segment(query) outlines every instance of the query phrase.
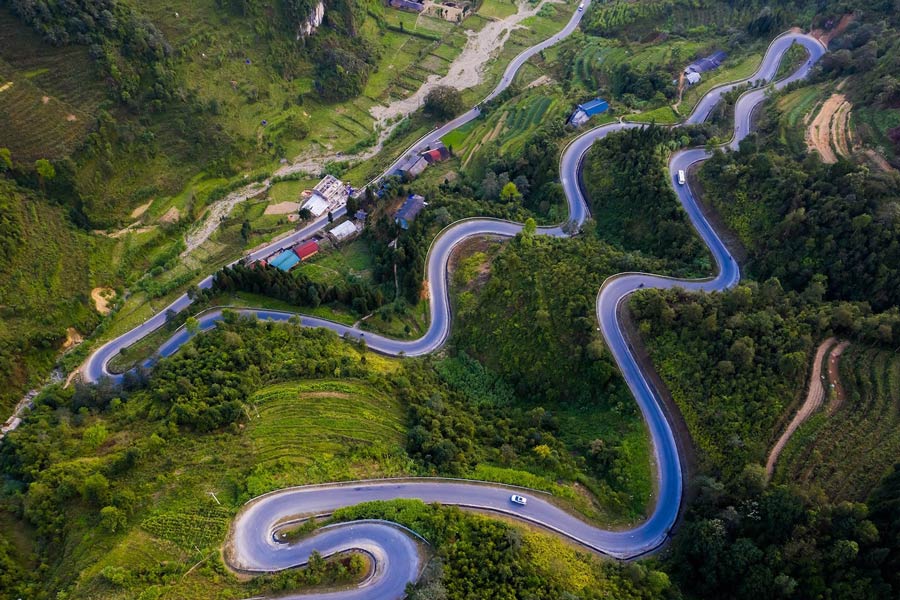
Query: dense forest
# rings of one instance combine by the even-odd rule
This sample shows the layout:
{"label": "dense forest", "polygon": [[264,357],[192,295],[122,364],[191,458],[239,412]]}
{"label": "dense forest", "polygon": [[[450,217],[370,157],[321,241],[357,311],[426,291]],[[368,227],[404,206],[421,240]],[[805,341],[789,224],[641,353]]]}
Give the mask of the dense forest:
{"label": "dense forest", "polygon": [[899,180],[896,175],[876,172],[843,161],[829,166],[814,159],[801,159],[782,152],[776,144],[765,137],[745,141],[737,153],[716,153],[700,170],[708,201],[718,208],[728,226],[735,231],[749,251],[749,270],[758,279],[776,277],[789,289],[802,290],[816,282],[824,286],[826,298],[867,301],[877,310],[900,305],[900,199],[897,194]]}
{"label": "dense forest", "polygon": [[705,143],[706,137],[702,131],[673,130],[652,126],[612,133],[592,146],[585,159],[582,178],[588,197],[597,235],[621,248],[667,259],[668,269],[677,274],[706,274],[710,268],[708,252],[692,227],[669,183],[665,161],[673,150]]}

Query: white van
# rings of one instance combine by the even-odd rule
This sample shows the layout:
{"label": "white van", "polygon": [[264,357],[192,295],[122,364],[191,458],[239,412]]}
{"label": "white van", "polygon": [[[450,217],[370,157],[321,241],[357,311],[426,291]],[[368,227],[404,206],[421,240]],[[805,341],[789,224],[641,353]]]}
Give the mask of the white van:
{"label": "white van", "polygon": [[679,186],[680,185],[685,185],[686,181],[685,171],[683,170],[679,170],[677,176]]}
{"label": "white van", "polygon": [[579,4],[578,9],[579,11],[583,11],[584,7],[584,3],[583,2]]}

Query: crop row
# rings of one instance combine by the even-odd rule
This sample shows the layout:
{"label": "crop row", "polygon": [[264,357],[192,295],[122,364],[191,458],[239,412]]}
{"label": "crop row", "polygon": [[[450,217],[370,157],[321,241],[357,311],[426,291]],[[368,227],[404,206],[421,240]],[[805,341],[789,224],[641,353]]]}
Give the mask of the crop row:
{"label": "crop row", "polygon": [[779,468],[779,477],[785,480],[814,482],[821,486],[833,500],[862,500],[900,454],[900,357],[890,352],[851,346],[841,359],[841,380],[847,396],[843,404],[833,415],[818,414],[798,432],[784,456],[784,466]]}

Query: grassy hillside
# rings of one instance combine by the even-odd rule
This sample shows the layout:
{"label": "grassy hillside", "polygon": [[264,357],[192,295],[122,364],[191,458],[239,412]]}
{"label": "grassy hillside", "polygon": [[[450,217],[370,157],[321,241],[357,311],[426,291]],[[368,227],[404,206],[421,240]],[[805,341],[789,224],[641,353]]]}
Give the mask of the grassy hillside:
{"label": "grassy hillside", "polygon": [[840,376],[847,398],[836,411],[820,411],[798,430],[790,442],[776,472],[777,480],[820,485],[832,500],[863,501],[895,462],[900,451],[900,357],[889,351],[854,345],[841,357]]}
{"label": "grassy hillside", "polygon": [[0,267],[0,403],[3,414],[8,413],[26,389],[49,371],[65,341],[67,327],[75,328],[82,336],[91,333],[100,320],[91,303],[90,294],[93,287],[117,284],[114,255],[121,249],[115,240],[85,233],[72,227],[62,208],[47,201],[35,193],[0,177],[0,234],[3,238]]}

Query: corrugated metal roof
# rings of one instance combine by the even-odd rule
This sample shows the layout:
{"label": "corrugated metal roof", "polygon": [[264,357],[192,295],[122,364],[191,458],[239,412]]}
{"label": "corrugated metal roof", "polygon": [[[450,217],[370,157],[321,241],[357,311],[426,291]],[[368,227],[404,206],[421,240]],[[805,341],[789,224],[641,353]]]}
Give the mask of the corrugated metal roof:
{"label": "corrugated metal roof", "polygon": [[296,245],[293,249],[294,253],[298,258],[298,260],[304,260],[319,252],[319,247],[317,241],[311,240],[304,243]]}
{"label": "corrugated metal roof", "polygon": [[349,221],[345,221],[336,227],[331,230],[330,233],[335,236],[338,240],[342,240],[355,234],[357,230],[355,226]]}
{"label": "corrugated metal roof", "polygon": [[400,208],[395,215],[395,222],[399,223],[405,228],[414,220],[424,207],[425,203],[425,199],[421,195],[411,194]]}
{"label": "corrugated metal roof", "polygon": [[326,212],[328,208],[328,201],[316,192],[302,207],[307,209],[316,217],[320,216]]}
{"label": "corrugated metal roof", "polygon": [[300,262],[300,258],[294,252],[284,251],[268,261],[270,265],[284,271],[288,271]]}
{"label": "corrugated metal roof", "polygon": [[579,108],[585,112],[589,116],[601,113],[607,110],[609,106],[607,101],[601,98],[597,98],[578,106]]}

